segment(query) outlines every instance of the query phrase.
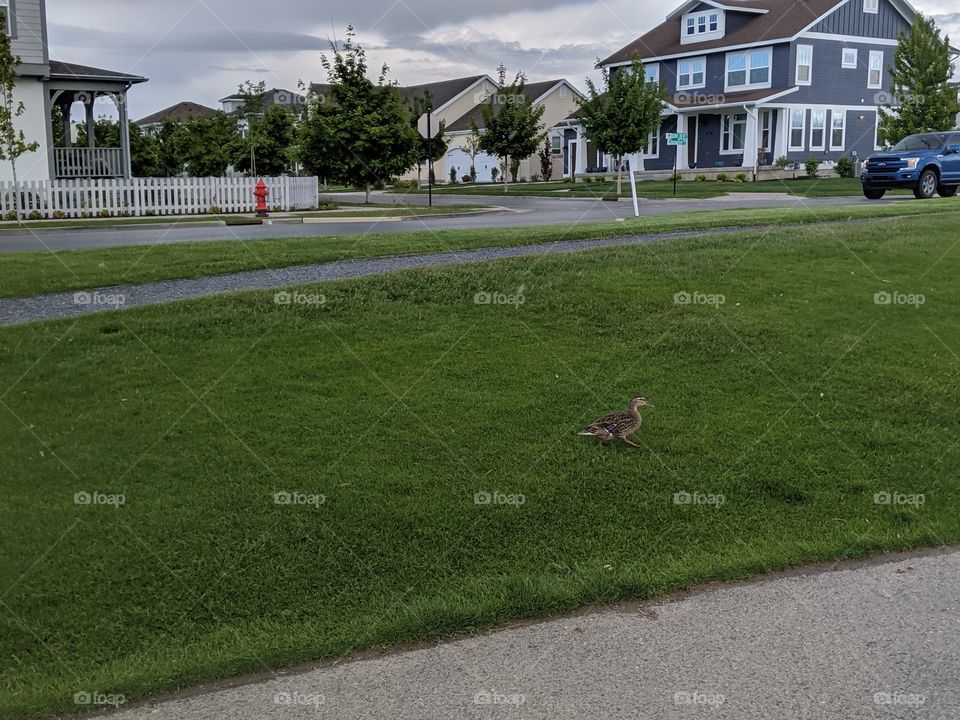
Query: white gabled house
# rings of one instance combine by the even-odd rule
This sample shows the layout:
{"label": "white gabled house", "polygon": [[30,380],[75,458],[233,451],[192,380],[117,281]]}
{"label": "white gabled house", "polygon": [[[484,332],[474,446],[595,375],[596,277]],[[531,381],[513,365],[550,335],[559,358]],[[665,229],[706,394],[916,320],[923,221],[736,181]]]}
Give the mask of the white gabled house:
{"label": "white gabled house", "polygon": [[[13,52],[22,59],[14,96],[25,105],[25,113],[16,121],[26,134],[27,142],[39,142],[39,149],[20,158],[17,163],[18,178],[24,182],[74,178],[126,178],[130,176],[130,157],[126,94],[133,85],[146,82],[145,77],[53,60],[49,56],[45,0],[0,0],[0,12],[6,16]],[[93,131],[87,133],[90,142],[84,147],[73,147],[70,129],[70,112],[78,102],[83,106],[83,117],[91,131],[97,115],[105,113],[108,105],[116,109],[120,122],[122,142],[120,147],[97,148]],[[52,114],[58,107],[66,118],[64,138],[54,138]],[[0,163],[0,182],[13,180],[9,163]]]}

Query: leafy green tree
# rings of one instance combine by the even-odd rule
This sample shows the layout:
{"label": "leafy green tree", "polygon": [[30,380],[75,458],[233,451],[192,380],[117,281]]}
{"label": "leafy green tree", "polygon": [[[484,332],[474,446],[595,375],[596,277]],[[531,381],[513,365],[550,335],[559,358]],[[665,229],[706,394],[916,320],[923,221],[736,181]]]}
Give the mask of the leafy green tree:
{"label": "leafy green tree", "polygon": [[[480,144],[481,150],[500,159],[504,168],[515,168],[511,161],[515,159],[518,169],[520,161],[535,154],[545,134],[541,120],[545,111],[545,106],[534,107],[529,103],[524,93],[526,78],[522,72],[517,74],[510,85],[506,86],[507,70],[502,64],[499,68],[499,82],[501,89],[480,107],[485,128],[480,133]],[[509,180],[507,172],[503,172],[504,192],[509,192]]]}
{"label": "leafy green tree", "polygon": [[17,128],[16,119],[25,113],[25,104],[16,100],[14,96],[18,68],[21,64],[21,58],[13,54],[9,36],[6,30],[6,13],[0,13],[0,161],[9,161],[14,184],[13,209],[19,221],[21,213],[19,206],[19,184],[16,165],[16,161],[26,153],[35,152],[39,147],[39,141],[27,142],[24,130]]}
{"label": "leafy green tree", "polygon": [[635,57],[628,69],[623,67],[611,72],[603,69],[604,92],[600,92],[592,80],[587,79],[587,97],[578,100],[585,135],[600,151],[615,158],[618,166],[618,194],[622,193],[622,160],[624,156],[642,152],[647,145],[649,135],[659,127],[666,94],[664,87],[658,82],[647,81],[642,63]]}
{"label": "leafy green tree", "polygon": [[893,145],[908,135],[930,131],[944,131],[954,128],[960,108],[957,87],[950,82],[954,72],[949,37],[942,37],[934,20],[920,14],[908,33],[900,32],[890,74],[892,91],[881,105],[878,138],[881,145]]}
{"label": "leafy green tree", "polygon": [[543,146],[538,155],[540,163],[541,174],[544,181],[548,182],[551,180],[553,172],[553,150],[550,138],[546,138]]}
{"label": "leafy green tree", "polygon": [[[156,177],[166,175],[161,160],[161,154],[158,140],[150,135],[145,135],[138,126],[131,122],[129,126],[131,163],[131,172],[134,177]],[[95,143],[97,147],[122,147],[119,122],[102,115],[96,122],[94,128]],[[85,124],[77,124],[77,144],[81,147],[87,146],[87,133]]]}
{"label": "leafy green tree", "polygon": [[236,157],[238,147],[243,146],[244,142],[234,117],[221,111],[210,117],[193,117],[181,125],[174,134],[174,140],[177,144],[177,154],[189,174],[195,177],[223,176]]}
{"label": "leafy green tree", "polygon": [[[289,171],[296,138],[294,115],[290,110],[280,105],[273,105],[260,117],[251,117],[247,137],[247,144],[234,165],[239,170],[265,176],[279,176]],[[250,147],[250,153],[245,150]]]}
{"label": "leafy green tree", "polygon": [[306,100],[296,136],[296,154],[303,168],[308,174],[318,176],[325,184],[334,177],[334,166],[333,159],[338,151],[336,138],[334,134],[332,98],[311,88],[306,91]]}
{"label": "leafy green tree", "polygon": [[476,158],[482,152],[481,147],[480,134],[476,127],[473,127],[462,148],[469,158],[471,163],[469,172],[472,182],[476,182],[477,178],[476,165]]}
{"label": "leafy green tree", "polygon": [[342,50],[337,43],[331,43],[332,57],[322,56],[322,62],[328,73],[333,103],[332,111],[322,116],[334,145],[329,162],[333,179],[366,189],[366,202],[370,202],[372,185],[387,181],[412,169],[417,163],[420,145],[418,133],[411,120],[410,111],[395,87],[385,83],[389,68],[383,65],[377,85],[366,77],[367,63],[365,51],[356,41],[353,27],[348,25],[347,38]]}

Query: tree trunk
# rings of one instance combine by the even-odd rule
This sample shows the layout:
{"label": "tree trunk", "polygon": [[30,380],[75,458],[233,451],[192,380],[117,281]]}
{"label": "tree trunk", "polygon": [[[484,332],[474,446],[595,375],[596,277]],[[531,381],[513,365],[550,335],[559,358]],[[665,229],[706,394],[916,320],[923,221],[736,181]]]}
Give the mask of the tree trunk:
{"label": "tree trunk", "polygon": [[618,199],[622,194],[622,184],[623,168],[623,164],[622,160],[618,162],[617,187],[617,193]]}
{"label": "tree trunk", "polygon": [[502,168],[504,181],[504,190],[505,194],[509,192],[509,164],[510,160],[509,156],[505,156],[504,159]]}
{"label": "tree trunk", "polygon": [[20,208],[19,185],[16,167],[16,159],[11,157],[11,166],[13,181],[13,209],[16,214],[18,225],[22,225],[22,222]]}
{"label": "tree trunk", "polygon": [[366,193],[365,204],[369,205],[371,204],[372,188],[371,184],[367,183],[365,187]]}
{"label": "tree trunk", "polygon": [[418,191],[422,191],[422,164],[418,164],[418,168],[417,185]]}

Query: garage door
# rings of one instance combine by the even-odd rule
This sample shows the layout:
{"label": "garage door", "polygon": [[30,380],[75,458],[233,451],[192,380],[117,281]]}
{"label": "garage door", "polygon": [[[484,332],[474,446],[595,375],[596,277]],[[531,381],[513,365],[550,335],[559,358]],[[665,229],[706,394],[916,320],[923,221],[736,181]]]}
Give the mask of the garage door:
{"label": "garage door", "polygon": [[[447,159],[447,164],[448,172],[451,167],[456,168],[458,181],[469,173],[471,163],[470,158],[461,148],[453,148],[448,152]],[[475,166],[478,182],[488,182],[492,181],[492,169],[498,165],[496,159],[482,152],[476,157]]]}

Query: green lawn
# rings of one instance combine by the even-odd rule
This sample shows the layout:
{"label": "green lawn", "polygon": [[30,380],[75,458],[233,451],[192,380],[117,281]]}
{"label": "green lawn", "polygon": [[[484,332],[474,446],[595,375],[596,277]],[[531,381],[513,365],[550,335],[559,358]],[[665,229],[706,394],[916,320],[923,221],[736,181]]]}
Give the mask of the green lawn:
{"label": "green lawn", "polygon": [[[253,293],[0,330],[2,473],[5,493],[0,509],[0,716],[12,719],[75,710],[74,693],[91,691],[134,697],[233,674],[454,632],[621,598],[644,598],[704,580],[734,578],[811,561],[960,541],[958,418],[960,228],[954,215],[751,233],[384,276],[302,289],[325,297],[325,305],[277,306],[271,293]],[[575,431],[641,392],[655,402],[639,437],[645,449],[600,448]],[[875,304],[878,291],[926,296],[922,306]],[[522,286],[523,304],[476,305],[477,292],[515,295]],[[76,504],[77,492],[124,497],[122,506]],[[722,506],[674,504],[681,493],[723,496]],[[676,294],[725,296],[722,305],[677,304]],[[897,493],[915,504],[877,505],[875,493]],[[514,504],[476,504],[486,493],[515,498]],[[276,493],[299,493],[304,504],[276,504]]]}
{"label": "green lawn", "polygon": [[[538,227],[491,231],[487,229],[462,231],[416,232],[273,240],[208,242],[71,251],[0,254],[0,298],[170,279],[199,277],[221,273],[396,254],[498,246],[514,246],[544,242],[619,236],[627,234],[732,226],[776,225],[960,212],[957,199],[922,202],[888,203],[858,207],[823,207],[815,209],[772,209],[711,211],[660,215],[619,222],[589,224],[567,227]],[[317,225],[317,234],[323,234],[322,225]]]}
{"label": "green lawn", "polygon": [[[711,198],[734,192],[768,192],[785,193],[808,197],[859,196],[862,192],[859,180],[834,177],[825,177],[812,180],[805,177],[781,181],[768,181],[739,183],[734,181],[735,174],[731,174],[726,182],[710,181],[706,182],[684,181],[677,183],[677,198]],[[563,183],[511,184],[509,194],[528,196],[595,198],[616,197],[616,182],[565,183]],[[503,195],[503,185],[486,184],[473,186],[462,185],[437,187],[434,193],[445,194],[491,196]],[[638,196],[648,199],[674,198],[674,185],[672,181],[643,181],[638,183]],[[632,192],[629,185],[625,180],[620,197],[630,197]],[[405,190],[397,192],[423,194],[415,190]],[[898,195],[908,191],[898,191]]]}

